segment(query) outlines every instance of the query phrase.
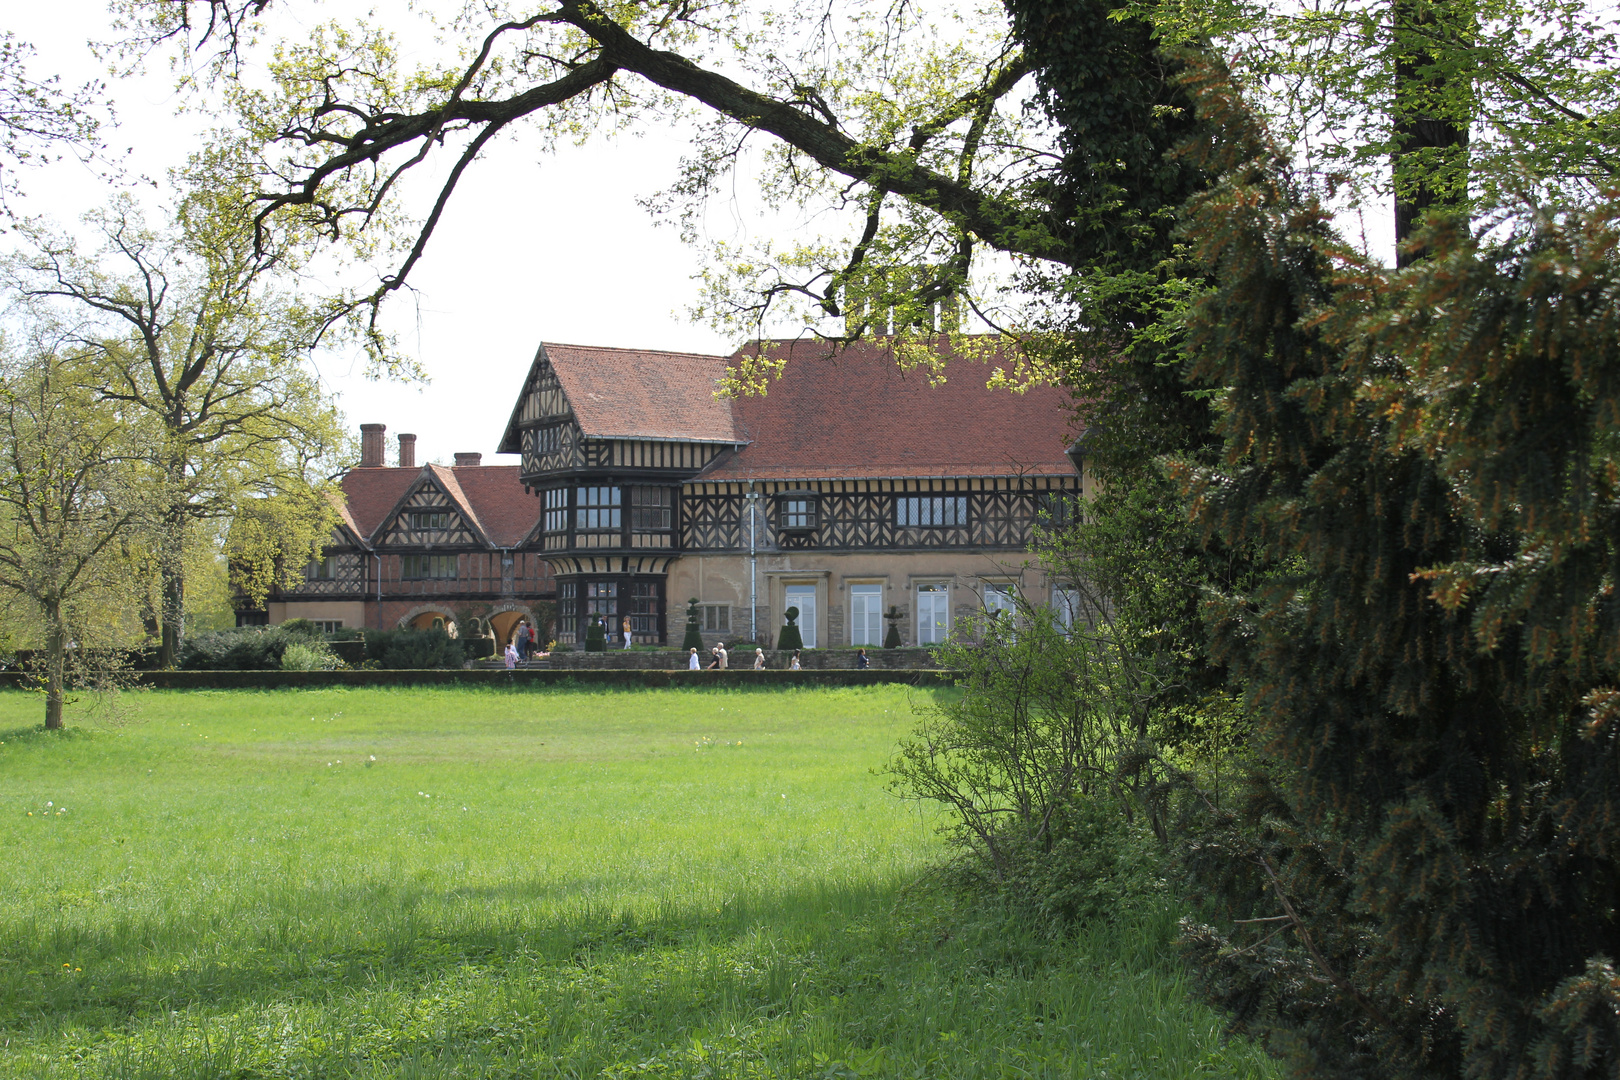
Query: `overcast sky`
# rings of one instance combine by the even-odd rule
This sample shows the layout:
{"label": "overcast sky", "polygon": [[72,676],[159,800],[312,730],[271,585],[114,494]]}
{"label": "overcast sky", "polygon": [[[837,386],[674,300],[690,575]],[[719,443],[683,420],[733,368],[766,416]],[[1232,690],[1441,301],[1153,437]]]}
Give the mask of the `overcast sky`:
{"label": "overcast sky", "polygon": [[[404,348],[419,359],[430,381],[416,386],[368,380],[354,357],[323,356],[318,364],[352,426],[367,421],[387,424],[392,455],[394,433],[417,433],[418,460],[449,460],[457,450],[492,454],[539,341],[729,353],[737,345],[684,315],[696,298],[696,254],[635,204],[635,196],[652,194],[674,177],[683,133],[667,129],[543,157],[507,140],[467,171],[424,259],[411,276],[418,293],[390,301],[389,316]],[[109,142],[132,149],[133,170],[157,177],[182,160],[194,142],[199,120],[174,116],[178,104],[166,66],[143,78],[108,85],[122,123]],[[35,78],[58,72],[71,84],[104,75],[85,42],[108,31],[104,0],[9,3],[3,25],[38,49],[28,69]],[[104,201],[109,191],[90,168],[70,161],[22,176],[27,213],[46,213],[65,223]],[[711,228],[741,229],[729,206],[711,210]],[[334,17],[332,5],[283,11],[309,10],[312,22]]]}

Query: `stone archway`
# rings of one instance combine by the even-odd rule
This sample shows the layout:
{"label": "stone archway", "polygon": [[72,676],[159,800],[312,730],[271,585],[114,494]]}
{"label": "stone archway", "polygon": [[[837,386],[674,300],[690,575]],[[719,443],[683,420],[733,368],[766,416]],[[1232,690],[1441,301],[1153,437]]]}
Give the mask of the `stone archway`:
{"label": "stone archway", "polygon": [[454,614],[444,607],[432,605],[422,605],[412,609],[401,616],[396,625],[401,629],[427,630],[432,628],[435,619],[442,619],[447,632],[456,626]]}
{"label": "stone archway", "polygon": [[518,622],[526,617],[532,626],[536,625],[535,617],[532,611],[524,605],[508,604],[492,609],[487,617],[487,621],[495,635],[498,648],[503,648],[513,640]]}

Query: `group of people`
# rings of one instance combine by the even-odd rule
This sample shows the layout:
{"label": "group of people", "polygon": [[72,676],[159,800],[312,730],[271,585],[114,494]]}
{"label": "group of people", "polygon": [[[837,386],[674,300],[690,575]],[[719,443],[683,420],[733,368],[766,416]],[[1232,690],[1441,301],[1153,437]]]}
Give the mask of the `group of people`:
{"label": "group of people", "polygon": [[[728,670],[730,656],[723,644],[717,644],[710,651],[711,658],[706,670]],[[688,670],[699,670],[704,668],[697,647],[689,648]],[[765,666],[765,656],[762,648],[756,648],[753,665],[753,670],[763,670]],[[788,670],[801,670],[801,650],[795,649],[789,663]]]}
{"label": "group of people", "polygon": [[514,668],[518,663],[530,660],[536,652],[542,651],[542,645],[534,628],[526,618],[521,618],[515,632],[504,651],[505,664],[508,669]]}

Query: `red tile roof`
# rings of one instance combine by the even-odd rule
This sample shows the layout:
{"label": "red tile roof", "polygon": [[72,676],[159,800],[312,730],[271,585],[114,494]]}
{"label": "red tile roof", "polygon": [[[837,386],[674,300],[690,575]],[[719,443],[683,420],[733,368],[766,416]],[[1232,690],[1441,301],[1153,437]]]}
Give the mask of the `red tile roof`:
{"label": "red tile roof", "polygon": [[770,382],[765,397],[741,397],[732,403],[739,427],[751,444],[735,453],[722,454],[699,479],[796,479],[1040,475],[1073,475],[1077,470],[1065,451],[1074,443],[1068,392],[1058,387],[1036,386],[1022,394],[985,388],[989,369],[973,360],[947,357],[946,383],[931,387],[925,370],[900,371],[885,341],[863,341],[829,358],[825,342],[807,341],[765,343],[768,355],[789,359],[782,380]]}
{"label": "red tile roof", "polygon": [[584,434],[593,438],[652,439],[727,443],[740,441],[728,402],[714,398],[717,382],[724,374],[728,358],[702,354],[542,343],[537,359],[546,358],[556,373]]}
{"label": "red tile roof", "polygon": [[520,467],[515,465],[458,467],[442,471],[452,473],[467,503],[477,514],[479,523],[493,544],[499,547],[515,547],[527,538],[539,522],[541,511],[541,499],[525,491],[519,477]]}
{"label": "red tile roof", "polygon": [[473,516],[473,525],[484,533],[496,547],[514,547],[529,535],[541,517],[540,500],[523,490],[518,466],[471,466],[454,468],[429,464],[420,468],[379,467],[350,469],[341,483],[347,501],[347,516],[360,536],[370,539],[409,487],[427,472],[453,498],[461,502]]}

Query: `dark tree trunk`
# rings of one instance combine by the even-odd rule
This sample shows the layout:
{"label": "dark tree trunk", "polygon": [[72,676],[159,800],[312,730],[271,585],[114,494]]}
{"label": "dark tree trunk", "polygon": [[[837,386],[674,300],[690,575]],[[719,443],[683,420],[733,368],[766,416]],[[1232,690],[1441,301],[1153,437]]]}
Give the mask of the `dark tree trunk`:
{"label": "dark tree trunk", "polygon": [[66,633],[62,621],[60,602],[51,601],[46,604],[45,666],[46,698],[45,729],[50,730],[63,729],[63,717],[64,690],[66,659]]}
{"label": "dark tree trunk", "polygon": [[1447,0],[1394,0],[1395,91],[1393,168],[1395,173],[1395,224],[1398,268],[1420,260],[1427,252],[1407,245],[1429,211],[1459,203],[1462,193],[1451,183],[1414,168],[1424,151],[1457,152],[1468,147],[1468,121],[1438,106],[1443,102],[1458,100],[1457,87],[1447,84],[1458,76],[1448,73],[1432,49],[1432,35],[1446,32]]}

